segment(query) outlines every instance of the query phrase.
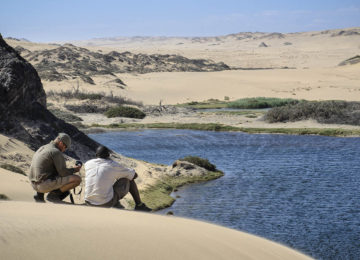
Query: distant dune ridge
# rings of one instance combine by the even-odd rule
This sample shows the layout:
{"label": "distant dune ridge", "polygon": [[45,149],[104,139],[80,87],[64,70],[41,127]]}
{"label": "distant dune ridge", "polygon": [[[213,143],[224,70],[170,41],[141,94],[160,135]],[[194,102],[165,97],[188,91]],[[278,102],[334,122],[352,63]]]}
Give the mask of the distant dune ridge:
{"label": "distant dune ridge", "polygon": [[213,37],[114,37],[93,39],[63,44],[56,43],[40,44],[11,38],[6,41],[12,46],[36,68],[41,78],[45,91],[69,90],[76,88],[90,92],[100,92],[123,97],[149,105],[182,103],[192,101],[202,101],[213,98],[222,100],[225,96],[232,99],[263,96],[268,97],[291,98],[313,100],[339,99],[351,101],[360,101],[360,96],[358,90],[359,82],[357,57],[360,51],[360,27],[310,32],[280,33],[245,32]]}
{"label": "distant dune ridge", "polygon": [[[340,99],[356,101],[360,100],[357,90],[359,79],[356,72],[356,59],[350,59],[360,54],[360,27],[310,32],[286,33],[276,33],[246,32],[210,37],[114,37],[93,39],[63,44],[56,43],[44,44],[34,43],[17,39],[5,39],[13,47],[37,69],[46,91],[71,89],[77,86],[86,91],[111,93],[148,104],[157,104],[161,101],[170,104],[192,101],[201,101],[212,98],[223,99],[226,95],[231,99],[260,96],[293,98],[317,100],[322,99]],[[345,61],[348,66],[337,67]],[[260,71],[264,69],[272,71]]]}
{"label": "distant dune ridge", "polygon": [[271,33],[257,32],[243,32],[230,34],[222,36],[206,37],[168,37],[162,36],[158,37],[146,36],[122,37],[116,37],[96,38],[88,40],[73,42],[80,45],[98,46],[116,44],[121,42],[126,43],[143,43],[145,42],[172,43],[175,41],[182,41],[183,44],[188,43],[204,43],[223,42],[231,40],[235,40],[240,41],[245,40],[282,39],[290,37],[295,35],[302,36],[307,36],[314,37],[320,35],[328,35],[332,37],[343,36],[349,36],[360,35],[360,30],[359,26],[354,28],[342,29],[329,30],[314,32],[283,33],[279,33],[275,32]]}

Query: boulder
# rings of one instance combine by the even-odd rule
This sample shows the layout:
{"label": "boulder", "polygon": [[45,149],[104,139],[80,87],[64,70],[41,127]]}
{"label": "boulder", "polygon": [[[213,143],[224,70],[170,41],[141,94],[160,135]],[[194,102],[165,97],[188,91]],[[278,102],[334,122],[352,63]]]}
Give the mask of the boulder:
{"label": "boulder", "polygon": [[208,174],[208,172],[207,170],[192,163],[186,161],[176,160],[172,165],[172,167],[167,174],[170,176],[180,176],[184,177],[195,176],[204,176]]}
{"label": "boulder", "polygon": [[19,53],[7,44],[0,34],[0,133],[17,139],[24,142],[33,150],[34,150],[54,139],[59,132],[64,132],[70,135],[73,141],[72,148],[67,153],[68,155],[78,159],[86,160],[94,156],[95,150],[98,144],[72,125],[66,123],[52,114],[46,107],[46,95],[37,72],[32,65],[19,55]]}

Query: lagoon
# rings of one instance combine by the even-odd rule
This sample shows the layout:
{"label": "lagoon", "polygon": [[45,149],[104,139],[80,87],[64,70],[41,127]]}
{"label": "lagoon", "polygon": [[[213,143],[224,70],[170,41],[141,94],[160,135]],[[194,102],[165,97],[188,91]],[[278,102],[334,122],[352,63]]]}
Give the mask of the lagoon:
{"label": "lagoon", "polygon": [[89,134],[90,137],[123,155],[155,163],[171,164],[177,159],[190,155],[206,158],[224,172],[225,176],[219,179],[205,183],[194,184],[182,188],[173,196],[179,196],[173,206],[162,213],[172,210],[175,215],[207,221],[264,237],[301,251],[317,259],[360,259],[360,165],[358,159],[360,155],[360,138],[346,138],[319,136],[305,136],[262,134],[250,134],[235,132],[221,132],[182,130],[142,130],[140,131],[126,131]]}

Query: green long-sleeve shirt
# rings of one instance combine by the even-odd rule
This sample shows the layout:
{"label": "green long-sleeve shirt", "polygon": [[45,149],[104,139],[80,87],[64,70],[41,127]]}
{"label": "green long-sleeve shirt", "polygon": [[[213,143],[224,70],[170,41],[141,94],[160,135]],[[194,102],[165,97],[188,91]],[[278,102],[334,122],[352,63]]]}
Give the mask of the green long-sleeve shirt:
{"label": "green long-sleeve shirt", "polygon": [[29,177],[30,181],[34,181],[36,182],[45,180],[50,178],[54,178],[58,176],[62,176],[62,177],[70,175],[75,172],[73,168],[66,168],[65,158],[60,150],[56,146],[54,142],[52,142],[39,148],[34,154],[30,168],[30,172]]}

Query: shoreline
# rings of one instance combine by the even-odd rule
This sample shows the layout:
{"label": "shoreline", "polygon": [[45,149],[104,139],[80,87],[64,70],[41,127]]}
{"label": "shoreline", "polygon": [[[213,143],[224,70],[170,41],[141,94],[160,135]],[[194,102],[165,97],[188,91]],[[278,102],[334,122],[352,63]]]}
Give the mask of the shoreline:
{"label": "shoreline", "polygon": [[278,134],[301,135],[317,135],[337,137],[360,137],[360,129],[327,128],[259,128],[255,128],[250,127],[246,128],[212,123],[204,124],[196,124],[168,123],[155,123],[139,124],[137,123],[129,124],[124,124],[100,125],[90,126],[89,128],[79,129],[87,134],[93,134],[106,132],[121,131],[156,129],[160,130],[165,129],[181,129],[205,131],[216,131],[239,132],[247,133],[252,134]]}
{"label": "shoreline", "polygon": [[156,183],[146,188],[140,192],[143,201],[148,205],[155,211],[156,211],[168,208],[177,200],[170,195],[174,192],[179,188],[183,186],[198,183],[211,181],[220,178],[224,176],[224,173],[220,171],[216,171],[214,172],[208,171],[205,176],[191,176],[187,177],[181,176],[179,177],[165,176],[156,181]]}
{"label": "shoreline", "polygon": [[229,111],[218,109],[205,110],[197,108],[174,105],[169,105],[163,106],[159,106],[147,106],[139,107],[140,110],[145,112],[146,116],[140,119],[125,117],[113,117],[109,118],[101,113],[83,113],[71,112],[78,118],[83,121],[71,122],[85,133],[93,133],[111,131],[151,129],[182,129],[212,131],[229,131],[251,133],[305,135],[317,135],[347,137],[360,137],[360,125],[320,123],[314,119],[308,119],[295,121],[279,122],[271,123],[265,120],[266,116],[267,110],[254,108],[250,109],[238,109]]}

